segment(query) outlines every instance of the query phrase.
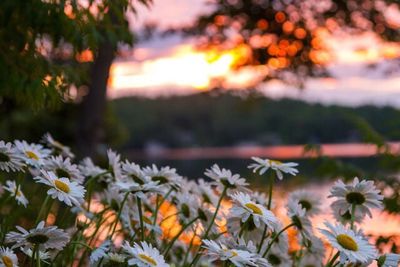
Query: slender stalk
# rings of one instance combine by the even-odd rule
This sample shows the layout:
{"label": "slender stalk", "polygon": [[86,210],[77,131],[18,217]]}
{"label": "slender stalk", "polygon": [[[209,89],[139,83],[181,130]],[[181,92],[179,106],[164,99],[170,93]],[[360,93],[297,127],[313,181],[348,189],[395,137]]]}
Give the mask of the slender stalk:
{"label": "slender stalk", "polygon": [[[216,217],[220,208],[222,201],[225,196],[227,192],[228,187],[224,187],[223,192],[222,192],[216,207],[214,214],[210,223],[202,238],[202,240],[206,239],[208,236],[208,234],[212,227],[214,223]],[[197,250],[196,255],[190,264],[189,267],[194,266],[197,262],[201,256],[200,251],[201,253],[202,248],[201,247]]]}
{"label": "slender stalk", "polygon": [[38,248],[37,248],[36,251],[36,267],[41,267],[40,251]]}
{"label": "slender stalk", "polygon": [[274,176],[271,172],[271,174],[269,178],[269,190],[268,201],[267,208],[270,210],[271,209],[272,201],[273,188],[274,182]]}
{"label": "slender stalk", "polygon": [[223,199],[225,196],[227,192],[228,187],[224,187],[223,192],[222,192],[219,200],[215,211],[211,221],[202,239],[206,239],[208,236],[209,232],[211,229],[213,225],[219,210]]}
{"label": "slender stalk", "polygon": [[356,204],[352,204],[351,215],[351,229],[354,230],[355,213]]}
{"label": "slender stalk", "polygon": [[43,213],[44,213],[45,210],[48,202],[49,202],[50,196],[51,195],[47,195],[44,201],[41,206],[40,210],[37,217],[35,221],[35,225],[37,225],[41,218]]}
{"label": "slender stalk", "polygon": [[164,255],[165,256],[167,256],[170,250],[175,242],[179,237],[187,228],[188,227],[192,224],[197,220],[200,218],[198,216],[187,223],[186,225],[182,226],[181,230],[178,233],[171,241],[165,250]]}
{"label": "slender stalk", "polygon": [[144,241],[144,226],[142,210],[142,205],[141,200],[138,196],[137,199],[137,204],[140,220],[141,236],[141,241]]}
{"label": "slender stalk", "polygon": [[258,251],[256,252],[260,253],[262,246],[265,240],[267,229],[268,228],[266,224],[264,227],[264,228],[261,239],[258,249]]}
{"label": "slender stalk", "polygon": [[271,248],[273,244],[278,238],[282,233],[291,227],[297,225],[294,223],[292,223],[288,225],[278,232],[273,238],[268,245],[267,248],[262,257],[265,257]]}
{"label": "slender stalk", "polygon": [[333,266],[334,262],[336,261],[340,254],[339,250],[327,264],[326,267],[330,267]]}
{"label": "slender stalk", "polygon": [[112,238],[114,234],[120,218],[125,202],[126,202],[130,192],[126,192],[126,193],[123,200],[120,208],[119,209],[116,220],[115,221],[112,232],[110,236]]}
{"label": "slender stalk", "polygon": [[157,221],[158,213],[159,209],[164,202],[169,196],[173,191],[175,189],[171,188],[162,199],[160,203],[159,202],[159,194],[157,194],[156,203],[156,208],[154,212],[154,216],[153,225],[156,225]]}

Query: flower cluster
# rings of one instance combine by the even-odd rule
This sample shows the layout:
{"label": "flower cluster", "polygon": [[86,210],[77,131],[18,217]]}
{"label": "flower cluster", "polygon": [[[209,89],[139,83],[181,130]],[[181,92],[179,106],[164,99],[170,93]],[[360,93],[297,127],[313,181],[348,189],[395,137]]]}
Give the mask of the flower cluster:
{"label": "flower cluster", "polygon": [[334,199],[330,207],[336,221],[325,222],[325,227],[315,228],[313,219],[323,212],[321,198],[305,190],[292,191],[287,197],[285,208],[286,216],[279,214],[272,203],[274,190],[275,177],[282,180],[286,174],[294,176],[298,174],[297,163],[285,163],[268,159],[254,158],[249,167],[263,179],[269,179],[268,193],[255,191],[241,175],[215,165],[204,171],[204,177],[195,181],[179,175],[174,168],[153,166],[144,167],[132,162],[122,160],[120,155],[109,149],[107,153],[108,162],[100,168],[89,157],[76,164],[71,150],[47,134],[41,144],[31,144],[25,141],[5,142],[0,140],[0,169],[2,176],[0,182],[0,267],[23,266],[29,262],[38,266],[136,266],[140,267],[195,266],[338,266],[367,266],[374,262],[379,266],[399,266],[400,255],[391,253],[381,254],[362,231],[361,223],[366,216],[372,217],[371,209],[381,209],[383,197],[372,182],[356,178],[349,184],[339,181],[333,185],[329,197]]}

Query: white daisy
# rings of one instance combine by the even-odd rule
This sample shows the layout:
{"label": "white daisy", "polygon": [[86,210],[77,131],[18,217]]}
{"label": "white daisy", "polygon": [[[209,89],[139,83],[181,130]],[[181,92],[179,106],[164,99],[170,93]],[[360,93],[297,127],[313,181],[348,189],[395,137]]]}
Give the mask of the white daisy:
{"label": "white daisy", "polygon": [[[135,204],[135,207],[133,207],[129,208],[128,212],[123,213],[121,216],[121,220],[123,223],[126,229],[130,230],[129,231],[130,236],[134,236],[139,230],[140,232],[140,218],[138,210]],[[148,216],[144,215],[142,217],[143,227],[149,231],[153,231],[158,234],[162,234],[162,229],[157,224],[153,226],[153,221]]]}
{"label": "white daisy", "polygon": [[[39,251],[39,256],[40,260],[44,261],[48,259],[50,259],[50,255],[49,252],[45,251]],[[33,252],[34,251],[30,248],[23,247],[22,249],[21,247],[21,251],[29,257],[32,258]]]}
{"label": "white daisy", "polygon": [[113,174],[115,179],[118,180],[122,179],[121,168],[120,155],[112,150],[110,149],[107,150],[107,155],[108,159],[109,169],[112,173]]}
{"label": "white daisy", "polygon": [[121,180],[123,181],[117,181],[114,186],[117,187],[120,192],[130,192],[132,195],[143,199],[146,198],[146,193],[148,193],[153,192],[158,193],[162,192],[161,186],[157,182],[149,181],[145,183],[139,184],[135,182],[131,181],[127,181]]}
{"label": "white daisy", "polygon": [[62,202],[63,202],[69,206],[75,205],[76,206],[80,206],[80,204],[84,202],[84,197],[85,191],[84,187],[80,185],[76,182],[72,182],[67,178],[58,178],[53,172],[45,171],[41,171],[42,176],[33,177],[37,182],[45,184],[51,187],[47,192],[53,199],[57,199]]}
{"label": "white daisy", "polygon": [[122,167],[122,174],[135,182],[139,184],[141,184],[148,181],[150,178],[145,175],[141,168],[138,164],[132,163],[128,161],[126,161],[121,165]]}
{"label": "white daisy", "polygon": [[296,176],[298,172],[298,170],[294,167],[298,166],[298,164],[293,162],[284,163],[280,161],[273,160],[267,159],[262,159],[258,157],[252,157],[252,159],[257,163],[253,163],[248,166],[249,169],[253,169],[253,173],[258,171],[260,175],[262,175],[270,168],[276,172],[277,177],[281,180],[283,179],[283,173],[287,173]]}
{"label": "white daisy", "polygon": [[93,161],[89,158],[87,157],[82,160],[78,166],[79,169],[82,175],[87,178],[91,178],[95,177],[98,178],[98,181],[105,181],[109,183],[112,181],[112,177],[110,173],[106,170],[101,168],[93,163]]}
{"label": "white daisy", "polygon": [[107,262],[108,262],[113,265],[111,266],[116,266],[116,265],[124,263],[126,258],[124,255],[116,253],[110,252],[112,253],[108,253],[107,258]]}
{"label": "white daisy", "polygon": [[192,220],[193,219],[197,216],[198,216],[198,210],[200,207],[200,202],[199,198],[195,195],[184,190],[181,192],[177,192],[174,198],[176,206],[179,212],[179,217],[182,221],[185,224]]}
{"label": "white daisy", "polygon": [[398,267],[400,263],[400,254],[397,254],[389,253],[381,256],[377,259],[378,267]]}
{"label": "white daisy", "polygon": [[[250,253],[249,251],[238,249],[233,248],[229,248],[224,244],[210,240],[203,240],[203,247],[207,249],[206,255],[208,255],[212,261],[218,260],[223,261],[229,261],[235,265],[240,267],[249,266],[260,266],[256,264],[258,257],[255,253]],[[265,265],[268,266],[270,265]]]}
{"label": "white daisy", "polygon": [[25,196],[21,189],[21,186],[17,186],[15,181],[7,180],[6,183],[6,185],[3,185],[3,189],[4,189],[9,192],[14,196],[17,201],[17,203],[23,205],[25,208],[29,202]]}
{"label": "white daisy", "polygon": [[170,168],[169,166],[161,167],[160,169],[155,165],[150,166],[152,167],[148,166],[142,169],[145,175],[150,177],[152,181],[158,181],[160,185],[166,185],[170,186],[175,189],[180,188],[182,180],[182,176],[178,175],[175,168]]}
{"label": "white daisy", "polygon": [[14,171],[12,172],[19,171],[23,171],[23,169],[25,165],[23,161],[22,162],[23,159],[12,145],[11,143],[5,143],[4,141],[0,141],[0,170],[7,171],[5,172]]}
{"label": "white daisy", "polygon": [[164,258],[157,249],[152,246],[152,245],[145,242],[141,242],[140,244],[135,243],[132,248],[126,240],[122,247],[129,255],[128,262],[128,266],[132,266],[136,265],[138,267],[169,267],[169,265],[165,262]]}
{"label": "white daisy", "polygon": [[62,177],[67,178],[73,181],[77,181],[79,183],[83,183],[84,179],[83,175],[81,173],[78,168],[77,164],[72,164],[70,158],[65,158],[64,160],[62,156],[52,156],[50,159],[46,160],[45,169],[49,171],[53,171],[58,177]]}
{"label": "white daisy", "polygon": [[92,251],[89,261],[91,265],[99,261],[100,259],[105,257],[111,246],[111,241],[108,239],[107,239],[98,247]]}
{"label": "white daisy", "polygon": [[246,187],[248,184],[245,179],[246,178],[242,178],[239,174],[234,174],[229,170],[222,168],[222,169],[216,164],[214,164],[211,168],[206,170],[205,175],[214,180],[215,180],[214,184],[216,184],[220,190],[220,191],[224,188],[228,188],[229,192],[230,190],[249,191]]}
{"label": "white daisy", "polygon": [[202,179],[199,179],[196,184],[196,182],[191,183],[191,190],[201,197],[203,203],[207,203],[216,206],[218,202],[218,196],[215,191],[210,184],[211,183],[206,182]]}
{"label": "white daisy", "polygon": [[[271,265],[271,266],[278,267],[292,267],[293,265],[292,259],[290,257],[287,251],[285,252],[281,251],[278,247],[274,246],[272,246],[272,247],[269,251],[266,256],[266,258]],[[261,252],[265,251],[265,249],[264,247],[261,251]]]}
{"label": "white daisy", "polygon": [[347,211],[351,212],[353,203],[355,205],[355,209],[361,212],[365,216],[367,213],[371,218],[372,216],[370,209],[375,208],[382,209],[382,203],[383,197],[380,193],[376,188],[373,181],[369,181],[365,180],[360,181],[356,176],[352,183],[346,185],[340,180],[335,183],[330,192],[331,194],[327,197],[333,197],[337,198],[332,204],[332,206],[338,209],[340,214],[344,214]]}
{"label": "white daisy", "polygon": [[74,154],[71,151],[70,147],[64,145],[58,141],[53,138],[49,133],[46,133],[43,137],[42,139],[45,144],[49,147],[53,149],[56,153],[61,155],[65,157],[74,158]]}
{"label": "white daisy", "polygon": [[41,221],[37,226],[37,227],[28,231],[21,227],[16,225],[16,228],[21,232],[14,232],[14,231],[7,233],[6,238],[6,243],[15,243],[12,248],[21,247],[32,248],[37,245],[40,250],[53,249],[60,250],[69,242],[69,238],[68,234],[63,231],[55,226],[51,226],[45,227],[45,222]]}
{"label": "white daisy", "polygon": [[306,214],[306,209],[302,208],[303,207],[299,204],[294,202],[289,202],[287,205],[287,214],[290,219],[300,233],[304,234],[307,238],[311,237],[313,232],[312,228],[312,224],[310,220]]}
{"label": "white daisy", "polygon": [[1,247],[0,245],[0,267],[18,267],[18,259],[15,253],[10,249],[6,247]]}
{"label": "white daisy", "polygon": [[238,192],[230,197],[235,201],[235,205],[231,208],[230,213],[231,216],[241,218],[242,222],[244,223],[249,220],[250,216],[257,229],[261,226],[261,222],[274,230],[276,228],[279,222],[275,215],[265,207],[251,200],[250,195],[242,193],[243,192]]}
{"label": "white daisy", "polygon": [[19,151],[25,162],[27,164],[34,167],[38,167],[42,166],[45,162],[45,159],[50,155],[51,151],[48,149],[43,148],[43,146],[38,144],[28,144],[25,140],[21,141],[17,140],[15,142],[16,149]]}
{"label": "white daisy", "polygon": [[321,207],[321,199],[319,195],[314,193],[309,192],[304,190],[298,190],[289,194],[288,198],[288,202],[292,202],[300,204],[302,208],[306,210],[306,214],[310,216],[316,215],[317,214],[321,212],[320,205]]}
{"label": "white daisy", "polygon": [[[336,205],[331,205],[332,211],[332,213],[337,222],[339,222],[344,225],[351,224],[351,218],[352,220],[351,212],[348,210],[347,210],[343,213],[341,205],[338,205],[334,204]],[[360,223],[363,221],[365,213],[364,215],[361,210],[357,209],[355,211],[354,222],[359,223]]]}
{"label": "white daisy", "polygon": [[311,236],[310,238],[306,239],[301,236],[300,237],[300,242],[299,242],[304,248],[303,252],[303,256],[301,260],[301,266],[306,267],[304,266],[309,266],[310,263],[322,263],[325,258],[325,249],[324,244],[321,239],[315,236]]}
{"label": "white daisy", "polygon": [[320,230],[321,233],[326,236],[330,244],[340,252],[340,262],[345,264],[347,260],[350,263],[366,263],[376,258],[377,252],[373,245],[369,244],[367,240],[361,235],[354,232],[353,230],[345,228],[344,226],[339,224],[335,226],[327,222],[325,224],[329,230],[321,229]]}

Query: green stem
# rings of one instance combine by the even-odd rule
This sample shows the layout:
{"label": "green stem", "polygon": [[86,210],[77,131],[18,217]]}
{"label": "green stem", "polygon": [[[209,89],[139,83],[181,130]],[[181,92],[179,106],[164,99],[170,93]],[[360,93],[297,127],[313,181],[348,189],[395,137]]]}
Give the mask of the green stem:
{"label": "green stem", "polygon": [[271,209],[272,201],[273,188],[274,182],[274,176],[275,175],[271,174],[269,180],[269,190],[268,201],[267,208],[270,210]]}
{"label": "green stem", "polygon": [[116,220],[115,221],[112,232],[110,238],[111,236],[111,240],[114,234],[120,218],[124,205],[127,200],[128,196],[130,192],[126,192],[120,208],[119,209]]}
{"label": "green stem", "polygon": [[179,237],[187,228],[188,227],[196,221],[200,217],[197,217],[187,223],[186,225],[182,226],[181,230],[178,233],[171,241],[168,246],[165,250],[165,252],[163,253],[165,257],[169,254],[168,253],[172,247],[175,242]]}
{"label": "green stem", "polygon": [[215,211],[214,213],[211,221],[202,239],[207,239],[209,231],[210,231],[213,225],[219,210],[223,199],[225,196],[227,192],[228,187],[225,187],[222,192],[219,200]]}
{"label": "green stem", "polygon": [[[210,231],[214,223],[216,217],[220,208],[222,201],[225,196],[227,192],[228,187],[224,187],[223,192],[222,192],[216,207],[214,214],[210,223],[202,238],[202,240],[207,239],[209,231]],[[202,248],[201,247],[197,250],[196,255],[190,264],[189,267],[194,266],[197,262],[201,256],[200,251],[201,253]]]}
{"label": "green stem", "polygon": [[141,236],[141,241],[144,241],[144,226],[142,210],[142,205],[141,200],[138,196],[137,199],[137,204],[140,220]]}
{"label": "green stem", "polygon": [[268,245],[267,248],[262,257],[265,257],[271,248],[273,244],[278,238],[281,234],[289,228],[296,225],[295,223],[292,223],[288,225],[278,232],[273,238]]}
{"label": "green stem", "polygon": [[327,264],[326,267],[330,267],[333,266],[334,262],[336,261],[340,254],[339,250]]}
{"label": "green stem", "polygon": [[39,212],[35,222],[35,225],[37,225],[41,218],[43,213],[44,212],[48,202],[49,202],[50,196],[51,195],[47,195],[43,203],[42,204]]}
{"label": "green stem", "polygon": [[262,246],[265,240],[267,229],[267,225],[265,225],[264,228],[262,235],[262,236],[258,249],[258,251],[256,252],[260,253]]}
{"label": "green stem", "polygon": [[38,248],[36,251],[36,267],[41,267],[40,251]]}
{"label": "green stem", "polygon": [[351,212],[351,229],[354,230],[355,213],[356,204],[353,203],[352,205]]}
{"label": "green stem", "polygon": [[163,198],[159,204],[159,194],[157,194],[156,204],[156,208],[154,214],[153,226],[154,225],[156,225],[157,221],[158,213],[159,209],[164,202],[169,196],[173,191],[175,189],[171,188],[166,194]]}

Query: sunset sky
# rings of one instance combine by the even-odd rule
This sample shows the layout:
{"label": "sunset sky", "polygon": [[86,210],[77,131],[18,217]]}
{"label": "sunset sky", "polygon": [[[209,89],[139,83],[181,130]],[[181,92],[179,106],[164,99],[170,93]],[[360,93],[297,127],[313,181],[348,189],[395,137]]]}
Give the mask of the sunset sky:
{"label": "sunset sky", "polygon": [[[216,57],[214,51],[203,52],[197,51],[194,47],[195,40],[183,39],[178,36],[171,36],[167,38],[156,38],[150,41],[137,45],[130,55],[119,59],[112,65],[109,97],[119,97],[129,95],[143,95],[152,97],[161,95],[186,94],[208,89],[213,85],[213,81],[224,79],[222,86],[241,89],[252,87],[252,83],[260,79],[267,70],[263,68],[247,68],[235,73],[230,66],[241,56],[242,51],[228,51]],[[346,105],[358,105],[365,104],[388,105],[400,107],[400,77],[398,73],[388,76],[382,75],[394,63],[387,59],[400,56],[400,50],[399,46],[381,43],[369,33],[361,38],[335,38],[329,39],[329,46],[334,52],[335,62],[328,66],[334,78],[310,79],[306,86],[306,90],[300,90],[283,84],[279,81],[273,81],[256,87],[268,96],[275,98],[287,97],[329,104],[336,103]],[[163,28],[184,23],[188,23],[196,16],[208,8],[203,0],[155,0],[151,10],[140,8],[137,16],[130,18],[134,30],[140,29],[144,22],[156,22]],[[367,63],[375,63],[377,68],[371,69],[367,67]]]}

